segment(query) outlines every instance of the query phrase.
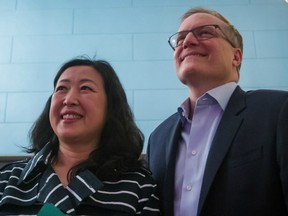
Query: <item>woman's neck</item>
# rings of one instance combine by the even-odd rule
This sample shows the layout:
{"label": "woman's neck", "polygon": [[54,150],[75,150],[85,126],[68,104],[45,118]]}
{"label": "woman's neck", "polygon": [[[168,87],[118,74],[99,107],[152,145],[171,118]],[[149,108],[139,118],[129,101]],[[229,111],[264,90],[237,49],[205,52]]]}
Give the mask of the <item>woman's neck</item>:
{"label": "woman's neck", "polygon": [[53,164],[52,165],[53,168],[60,180],[62,184],[63,184],[65,188],[69,183],[67,179],[68,174],[71,168],[83,161],[87,160],[89,156],[89,154],[94,150],[92,149],[82,149],[84,148],[79,149],[72,146],[61,144],[59,144],[59,149]]}

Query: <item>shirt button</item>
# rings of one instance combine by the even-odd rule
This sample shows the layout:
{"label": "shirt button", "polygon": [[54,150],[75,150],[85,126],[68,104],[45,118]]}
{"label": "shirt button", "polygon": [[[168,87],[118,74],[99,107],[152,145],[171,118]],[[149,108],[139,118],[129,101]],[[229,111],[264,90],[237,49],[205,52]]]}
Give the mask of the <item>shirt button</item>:
{"label": "shirt button", "polygon": [[192,150],[191,154],[194,156],[198,153],[197,152],[196,150]]}
{"label": "shirt button", "polygon": [[186,188],[187,191],[191,191],[192,190],[192,186],[191,185],[187,185]]}

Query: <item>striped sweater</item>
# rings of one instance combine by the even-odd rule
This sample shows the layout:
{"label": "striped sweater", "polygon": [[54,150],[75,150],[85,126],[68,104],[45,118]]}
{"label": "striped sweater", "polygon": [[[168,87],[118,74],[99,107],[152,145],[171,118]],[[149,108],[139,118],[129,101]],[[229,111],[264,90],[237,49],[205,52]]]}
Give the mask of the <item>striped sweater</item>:
{"label": "striped sweater", "polygon": [[156,216],[160,215],[158,195],[156,195],[157,187],[153,179],[148,171],[141,168],[133,172],[128,172],[117,175],[111,180],[101,182],[91,171],[87,170],[81,172],[71,180],[65,189],[61,183],[58,177],[49,163],[49,144],[29,160],[11,163],[3,167],[0,171],[0,215],[36,215],[45,203],[50,203],[63,212],[68,215],[107,215],[111,216],[115,215],[119,216],[126,215]]}

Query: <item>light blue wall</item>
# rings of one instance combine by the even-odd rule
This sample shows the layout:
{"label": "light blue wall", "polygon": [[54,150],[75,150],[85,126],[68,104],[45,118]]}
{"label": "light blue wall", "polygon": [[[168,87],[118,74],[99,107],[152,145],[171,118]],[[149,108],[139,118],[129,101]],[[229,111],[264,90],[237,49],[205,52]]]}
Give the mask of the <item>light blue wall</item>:
{"label": "light blue wall", "polygon": [[177,31],[180,17],[189,7],[202,6],[218,10],[231,20],[244,36],[244,60],[241,71],[241,78],[240,85],[245,89],[265,88],[282,89],[288,90],[288,4],[283,0],[153,0],[0,0],[0,155],[9,155],[22,154],[20,146],[28,146],[27,135],[30,127],[41,111],[48,96],[53,91],[52,86],[53,77],[63,62],[77,56],[85,54],[110,61],[117,72],[125,88],[138,125],[143,131],[146,137],[146,142],[151,131],[165,118],[175,111],[177,107],[187,96],[186,88],[177,80],[172,59],[173,53],[167,43],[168,36]]}

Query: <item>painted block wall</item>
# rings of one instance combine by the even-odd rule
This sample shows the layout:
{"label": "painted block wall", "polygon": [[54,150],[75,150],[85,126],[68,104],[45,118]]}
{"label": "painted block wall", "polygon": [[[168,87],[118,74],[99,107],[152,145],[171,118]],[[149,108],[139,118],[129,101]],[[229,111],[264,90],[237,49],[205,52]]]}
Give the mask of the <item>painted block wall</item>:
{"label": "painted block wall", "polygon": [[177,106],[187,97],[187,90],[176,77],[173,62],[173,51],[168,47],[167,38],[177,30],[181,15],[191,7],[200,6],[211,8],[217,10],[230,19],[242,34],[244,38],[244,59],[241,70],[241,80],[239,84],[245,89],[267,88],[288,90],[288,4],[283,0],[129,0],[0,0],[0,151],[0,155],[15,155],[24,154],[21,147],[29,145],[28,133],[31,126],[41,112],[48,97],[53,92],[52,81],[59,67],[66,61],[74,57],[82,55],[108,60],[116,70],[125,89],[137,123],[145,135],[146,139],[144,153],[150,132],[163,120],[177,110]]}

